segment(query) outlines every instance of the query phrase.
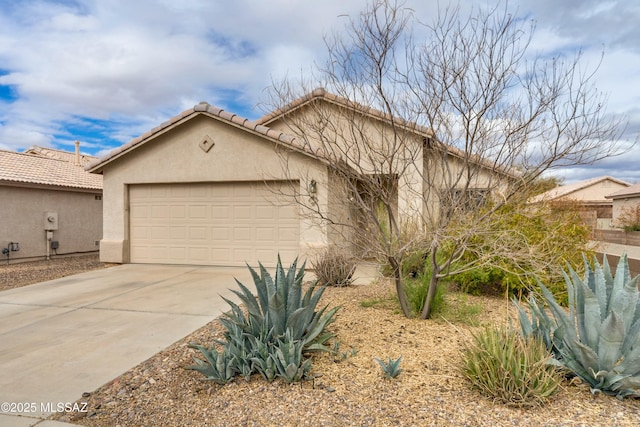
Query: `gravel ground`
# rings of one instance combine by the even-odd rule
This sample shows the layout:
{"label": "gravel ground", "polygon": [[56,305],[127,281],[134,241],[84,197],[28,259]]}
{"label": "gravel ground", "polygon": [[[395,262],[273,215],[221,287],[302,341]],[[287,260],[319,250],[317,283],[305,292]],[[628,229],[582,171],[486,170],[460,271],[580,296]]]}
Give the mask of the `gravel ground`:
{"label": "gravel ground", "polygon": [[[342,344],[337,354],[323,354],[313,359],[316,379],[291,386],[279,381],[268,383],[255,376],[248,381],[241,379],[225,386],[203,382],[199,373],[185,369],[197,354],[186,346],[191,342],[206,343],[221,336],[221,327],[215,320],[79,400],[88,403],[88,413],[54,414],[51,418],[93,427],[134,426],[386,426],[637,426],[640,418],[640,400],[628,399],[621,401],[609,396],[592,395],[584,384],[566,382],[546,406],[528,410],[511,408],[495,403],[473,390],[459,372],[461,347],[470,337],[471,332],[482,326],[503,323],[514,314],[510,304],[501,299],[474,297],[453,293],[447,294],[447,302],[457,308],[449,317],[426,321],[404,318],[396,309],[392,299],[392,286],[384,281],[364,286],[327,289],[322,301],[330,306],[341,305],[337,319],[330,327]],[[402,357],[403,372],[394,380],[386,380],[373,357],[384,359]],[[481,309],[475,316],[470,313]]]}
{"label": "gravel ground", "polygon": [[49,260],[45,260],[30,262],[13,262],[7,265],[6,262],[0,262],[0,291],[24,286],[32,284],[55,279],[95,269],[108,267],[109,265],[100,262],[97,254],[89,255],[61,257],[55,257]]}

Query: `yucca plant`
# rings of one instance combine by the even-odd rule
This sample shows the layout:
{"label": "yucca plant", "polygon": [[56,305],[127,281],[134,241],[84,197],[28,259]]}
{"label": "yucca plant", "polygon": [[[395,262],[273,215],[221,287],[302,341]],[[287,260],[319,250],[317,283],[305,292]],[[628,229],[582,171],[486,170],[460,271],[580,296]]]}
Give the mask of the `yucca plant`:
{"label": "yucca plant", "polygon": [[539,336],[554,353],[557,362],[588,383],[593,393],[598,392],[614,395],[621,399],[627,396],[640,397],[640,303],[638,285],[640,277],[631,278],[627,256],[623,255],[619,260],[614,279],[605,255],[602,266],[594,259],[593,269],[585,257],[585,274],[582,280],[570,266],[568,274],[564,273],[569,302],[568,312],[558,304],[549,290],[540,282],[542,296],[552,316],[547,315],[547,308],[541,307],[533,296],[529,300],[530,319],[523,308],[519,307],[521,329],[524,336]]}
{"label": "yucca plant", "polygon": [[469,379],[474,387],[495,400],[508,406],[523,407],[531,407],[538,406],[546,402],[557,390],[562,379],[555,367],[547,362],[551,358],[551,354],[542,341],[535,339],[526,339],[515,332],[506,328],[488,328],[478,333],[473,335],[473,342],[467,345],[462,352],[462,374]]}
{"label": "yucca plant", "polygon": [[397,377],[402,371],[400,367],[400,363],[402,359],[402,355],[398,359],[394,360],[389,357],[388,362],[384,362],[384,361],[378,358],[374,358],[380,366],[387,379],[392,379]]}
{"label": "yucca plant", "polygon": [[[258,272],[249,267],[257,293],[257,297],[242,283],[236,280],[240,290],[232,290],[240,299],[242,306],[226,299],[232,309],[219,319],[225,329],[224,340],[216,342],[209,347],[193,344],[189,346],[199,350],[205,360],[195,358],[196,365],[187,367],[205,374],[206,379],[223,385],[239,373],[247,380],[253,373],[259,373],[269,382],[280,376],[287,382],[298,381],[305,377],[312,367],[306,353],[314,351],[330,351],[326,344],[334,335],[326,331],[326,327],[334,321],[338,307],[330,309],[326,306],[318,310],[317,305],[324,291],[323,287],[318,288],[313,283],[304,293],[302,287],[305,265],[297,270],[297,259],[286,272],[279,257],[274,279],[260,263]],[[215,346],[225,348],[219,353]]]}

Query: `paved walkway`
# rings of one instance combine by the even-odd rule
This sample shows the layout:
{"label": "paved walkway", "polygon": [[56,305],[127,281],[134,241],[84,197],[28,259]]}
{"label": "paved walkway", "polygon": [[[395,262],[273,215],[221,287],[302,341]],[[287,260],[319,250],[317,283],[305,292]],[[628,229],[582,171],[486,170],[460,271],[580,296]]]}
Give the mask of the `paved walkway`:
{"label": "paved walkway", "polygon": [[596,246],[599,252],[605,253],[606,255],[620,256],[625,253],[626,253],[629,259],[633,259],[640,260],[640,246],[635,246],[604,242],[593,242]]}
{"label": "paved walkway", "polygon": [[247,284],[252,283],[247,268],[145,265],[129,264],[80,274],[0,293],[0,406],[0,427],[56,427],[66,424],[44,420],[61,404],[76,402],[86,391],[92,391],[219,316],[228,306],[219,296],[233,297],[228,288],[236,288],[234,277]]}
{"label": "paved walkway", "polygon": [[592,242],[597,252],[606,254],[612,268],[617,265],[619,257],[626,253],[627,254],[629,266],[632,277],[636,275],[640,274],[640,246],[635,246],[618,244],[598,241],[599,242]]}

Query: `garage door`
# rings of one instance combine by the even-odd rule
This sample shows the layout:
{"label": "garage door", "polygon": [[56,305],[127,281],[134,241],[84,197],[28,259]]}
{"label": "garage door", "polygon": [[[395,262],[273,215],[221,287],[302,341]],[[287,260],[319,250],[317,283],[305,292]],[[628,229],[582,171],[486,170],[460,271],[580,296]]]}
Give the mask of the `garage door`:
{"label": "garage door", "polygon": [[130,216],[130,254],[132,263],[159,263],[238,266],[247,263],[255,266],[259,260],[266,266],[274,266],[279,252],[284,262],[291,262],[299,250],[299,220],[297,206],[277,196],[277,188],[292,188],[283,183],[245,182],[228,183],[206,183],[130,185],[129,190]]}

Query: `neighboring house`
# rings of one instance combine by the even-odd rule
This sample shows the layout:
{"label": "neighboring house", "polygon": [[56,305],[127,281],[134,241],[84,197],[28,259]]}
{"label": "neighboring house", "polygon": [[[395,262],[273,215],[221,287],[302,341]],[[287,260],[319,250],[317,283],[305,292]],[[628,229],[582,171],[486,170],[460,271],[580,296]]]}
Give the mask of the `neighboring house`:
{"label": "neighboring house", "polygon": [[0,216],[2,220],[0,227],[0,262],[8,260],[28,260],[57,255],[96,252],[102,235],[102,177],[86,172],[83,167],[90,161],[96,161],[95,157],[80,155],[78,143],[75,153],[39,147],[33,147],[21,153],[0,150]]}
{"label": "neighboring house", "polygon": [[631,210],[638,211],[640,204],[640,184],[635,184],[611,194],[607,195],[606,198],[612,201],[613,209],[612,217],[613,219],[613,225],[616,227],[622,227],[625,225],[620,221],[621,214],[623,214],[625,210],[629,211]]}
{"label": "neighboring house", "polygon": [[585,222],[593,229],[607,229],[612,227],[613,211],[613,206],[612,201],[606,197],[612,193],[629,187],[631,184],[621,180],[608,176],[602,176],[566,185],[556,187],[531,199],[532,204],[544,201],[554,203],[572,202],[576,204]]}
{"label": "neighboring house", "polygon": [[[319,102],[331,109],[353,109],[374,134],[389,127],[383,114],[354,104],[321,90],[302,98],[285,109],[253,122],[205,103],[199,104],[113,151],[88,167],[88,171],[104,175],[104,231],[100,247],[101,261],[120,263],[160,263],[217,265],[274,264],[279,254],[285,262],[340,241],[344,236],[293,201],[294,196],[312,200],[329,217],[350,219],[336,189],[338,185],[328,166],[336,158],[314,145],[314,139],[296,138],[284,119],[288,115],[309,114],[305,108],[311,102]],[[423,194],[424,183],[421,177],[427,168],[428,159],[419,155],[418,160],[397,177],[398,209],[415,212],[423,208],[424,200],[416,200],[416,195]],[[428,151],[432,133],[408,122],[402,125],[403,131],[410,133],[418,150]],[[449,154],[453,165],[460,154],[452,149]]]}

